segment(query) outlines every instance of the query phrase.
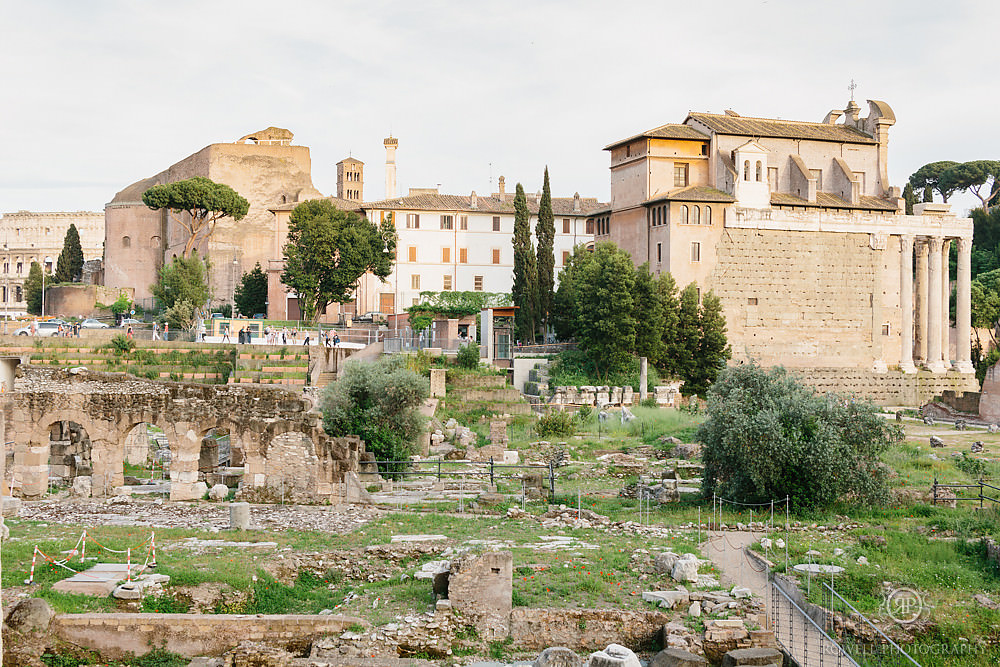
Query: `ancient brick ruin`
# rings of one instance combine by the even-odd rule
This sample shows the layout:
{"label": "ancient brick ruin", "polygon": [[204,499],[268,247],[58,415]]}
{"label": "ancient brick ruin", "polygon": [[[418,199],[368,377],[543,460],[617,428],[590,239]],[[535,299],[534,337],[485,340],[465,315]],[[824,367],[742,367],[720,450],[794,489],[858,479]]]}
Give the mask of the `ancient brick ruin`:
{"label": "ancient brick ruin", "polygon": [[320,415],[312,411],[309,399],[280,389],[234,385],[218,386],[151,381],[105,373],[82,372],[76,373],[28,366],[9,395],[4,439],[11,444],[5,468],[14,492],[26,498],[39,498],[48,492],[50,472],[66,479],[89,475],[92,496],[105,496],[124,483],[125,452],[135,449],[134,428],[145,423],[161,429],[170,451],[170,500],[188,500],[204,493],[199,477],[211,469],[214,452],[203,450],[205,436],[217,429],[228,431],[233,463],[243,465],[243,490],[305,503],[347,499],[364,445],[357,437],[333,438],[324,433]]}

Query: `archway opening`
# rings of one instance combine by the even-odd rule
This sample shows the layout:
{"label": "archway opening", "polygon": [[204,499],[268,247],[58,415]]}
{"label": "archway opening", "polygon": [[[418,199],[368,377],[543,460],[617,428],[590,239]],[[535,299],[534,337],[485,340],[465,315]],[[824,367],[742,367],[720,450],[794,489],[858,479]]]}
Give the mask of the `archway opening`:
{"label": "archway opening", "polygon": [[48,483],[50,491],[66,487],[73,487],[76,478],[86,478],[86,482],[81,481],[80,484],[88,485],[93,474],[92,443],[86,429],[76,422],[65,420],[53,422],[49,427],[49,436]]}
{"label": "archway opening", "polygon": [[232,436],[231,431],[224,427],[214,427],[205,431],[202,436],[199,455],[198,474],[199,479],[205,482],[209,488],[221,484],[233,489],[239,488],[244,472],[244,458],[242,449]]}
{"label": "archway opening", "polygon": [[132,493],[168,493],[169,489],[172,454],[168,438],[161,428],[148,422],[142,422],[133,426],[126,434],[124,448],[124,465],[125,485],[132,487]]}

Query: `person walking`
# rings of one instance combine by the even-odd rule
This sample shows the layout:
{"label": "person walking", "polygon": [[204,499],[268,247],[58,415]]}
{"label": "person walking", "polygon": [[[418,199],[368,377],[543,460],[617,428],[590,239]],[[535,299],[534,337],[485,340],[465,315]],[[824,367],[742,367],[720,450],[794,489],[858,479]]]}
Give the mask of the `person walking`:
{"label": "person walking", "polygon": [[133,328],[131,324],[129,324],[127,330],[126,334],[126,338],[130,340],[134,339],[134,335]]}
{"label": "person walking", "polygon": [[164,324],[163,333],[163,337],[162,337],[164,341],[168,341],[169,327],[169,322],[165,322]]}
{"label": "person walking", "polygon": [[152,331],[152,340],[154,341],[159,340],[159,330],[158,323],[154,322],[154,325]]}
{"label": "person walking", "polygon": [[[228,324],[223,325],[223,330],[222,343],[229,343],[230,341],[229,332],[229,328]],[[241,334],[242,336],[242,331]]]}

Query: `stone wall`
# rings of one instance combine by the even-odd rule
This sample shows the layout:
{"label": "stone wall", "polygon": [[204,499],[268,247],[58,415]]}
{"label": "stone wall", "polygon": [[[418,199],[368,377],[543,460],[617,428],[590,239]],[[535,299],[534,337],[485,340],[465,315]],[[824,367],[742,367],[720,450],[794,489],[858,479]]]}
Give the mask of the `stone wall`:
{"label": "stone wall", "polygon": [[508,635],[512,603],[512,554],[508,551],[496,552],[487,552],[480,555],[469,555],[452,562],[448,582],[448,598],[456,611],[471,619],[483,637],[489,641],[501,639]]}
{"label": "stone wall", "polygon": [[923,371],[909,375],[898,371],[879,373],[858,369],[812,368],[808,369],[790,369],[806,383],[816,388],[821,392],[833,392],[864,397],[882,406],[919,406],[948,390],[957,392],[978,391],[978,383],[974,375],[951,372],[940,374]]}
{"label": "stone wall", "polygon": [[120,294],[124,294],[131,299],[134,295],[134,288],[111,288],[95,285],[57,285],[46,290],[46,314],[70,317],[96,317],[109,314],[107,310],[97,308],[95,304],[100,303],[110,305],[116,302]]}
{"label": "stone wall", "polygon": [[900,314],[897,308],[887,308],[887,303],[898,303],[899,280],[895,280],[895,294],[883,275],[889,261],[898,275],[898,247],[893,261],[892,250],[873,250],[867,233],[804,232],[727,228],[717,247],[718,262],[707,285],[722,301],[734,360],[755,359],[764,366],[871,368],[875,359],[883,359],[882,325],[888,322],[898,355]]}
{"label": "stone wall", "polygon": [[653,648],[661,629],[672,617],[668,614],[657,612],[629,611],[618,609],[553,609],[518,607],[513,609],[510,622],[510,634],[514,644],[521,649],[541,650],[550,646],[564,646],[577,651],[591,651],[602,650],[612,643],[618,643],[636,650]]}
{"label": "stone wall", "polygon": [[144,654],[152,647],[162,645],[168,650],[187,657],[203,655],[220,655],[246,640],[266,642],[287,647],[292,653],[301,653],[313,641],[322,637],[340,633],[354,624],[366,625],[362,619],[337,615],[310,616],[304,615],[255,615],[145,614],[123,613],[58,614],[53,620],[50,631],[61,640],[96,651],[105,659],[120,659],[125,653]]}

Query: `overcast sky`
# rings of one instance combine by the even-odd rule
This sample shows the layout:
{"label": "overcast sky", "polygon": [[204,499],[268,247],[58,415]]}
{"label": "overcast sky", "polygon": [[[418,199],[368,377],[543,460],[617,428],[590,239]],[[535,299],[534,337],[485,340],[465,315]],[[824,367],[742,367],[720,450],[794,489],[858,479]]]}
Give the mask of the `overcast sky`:
{"label": "overcast sky", "polygon": [[502,173],[511,189],[520,180],[529,192],[540,189],[543,166],[549,165],[554,195],[609,197],[608,142],[669,122],[682,122],[688,110],[721,112],[728,107],[746,115],[820,121],[828,110],[846,105],[850,80],[857,81],[856,97],[867,116],[866,98],[885,100],[898,118],[890,134],[890,179],[901,187],[911,172],[928,161],[1000,158],[995,52],[1000,3],[990,0],[905,0],[817,2],[811,0],[575,1],[257,2],[81,0],[0,1],[0,83],[0,211],[100,210],[124,186],[154,174],[211,143],[228,142],[271,125],[291,129],[295,143],[311,147],[314,185],[325,194],[335,194],[335,163],[349,154],[366,162],[365,200],[383,198],[384,136],[397,136],[399,189],[440,185],[447,194],[491,193]]}

